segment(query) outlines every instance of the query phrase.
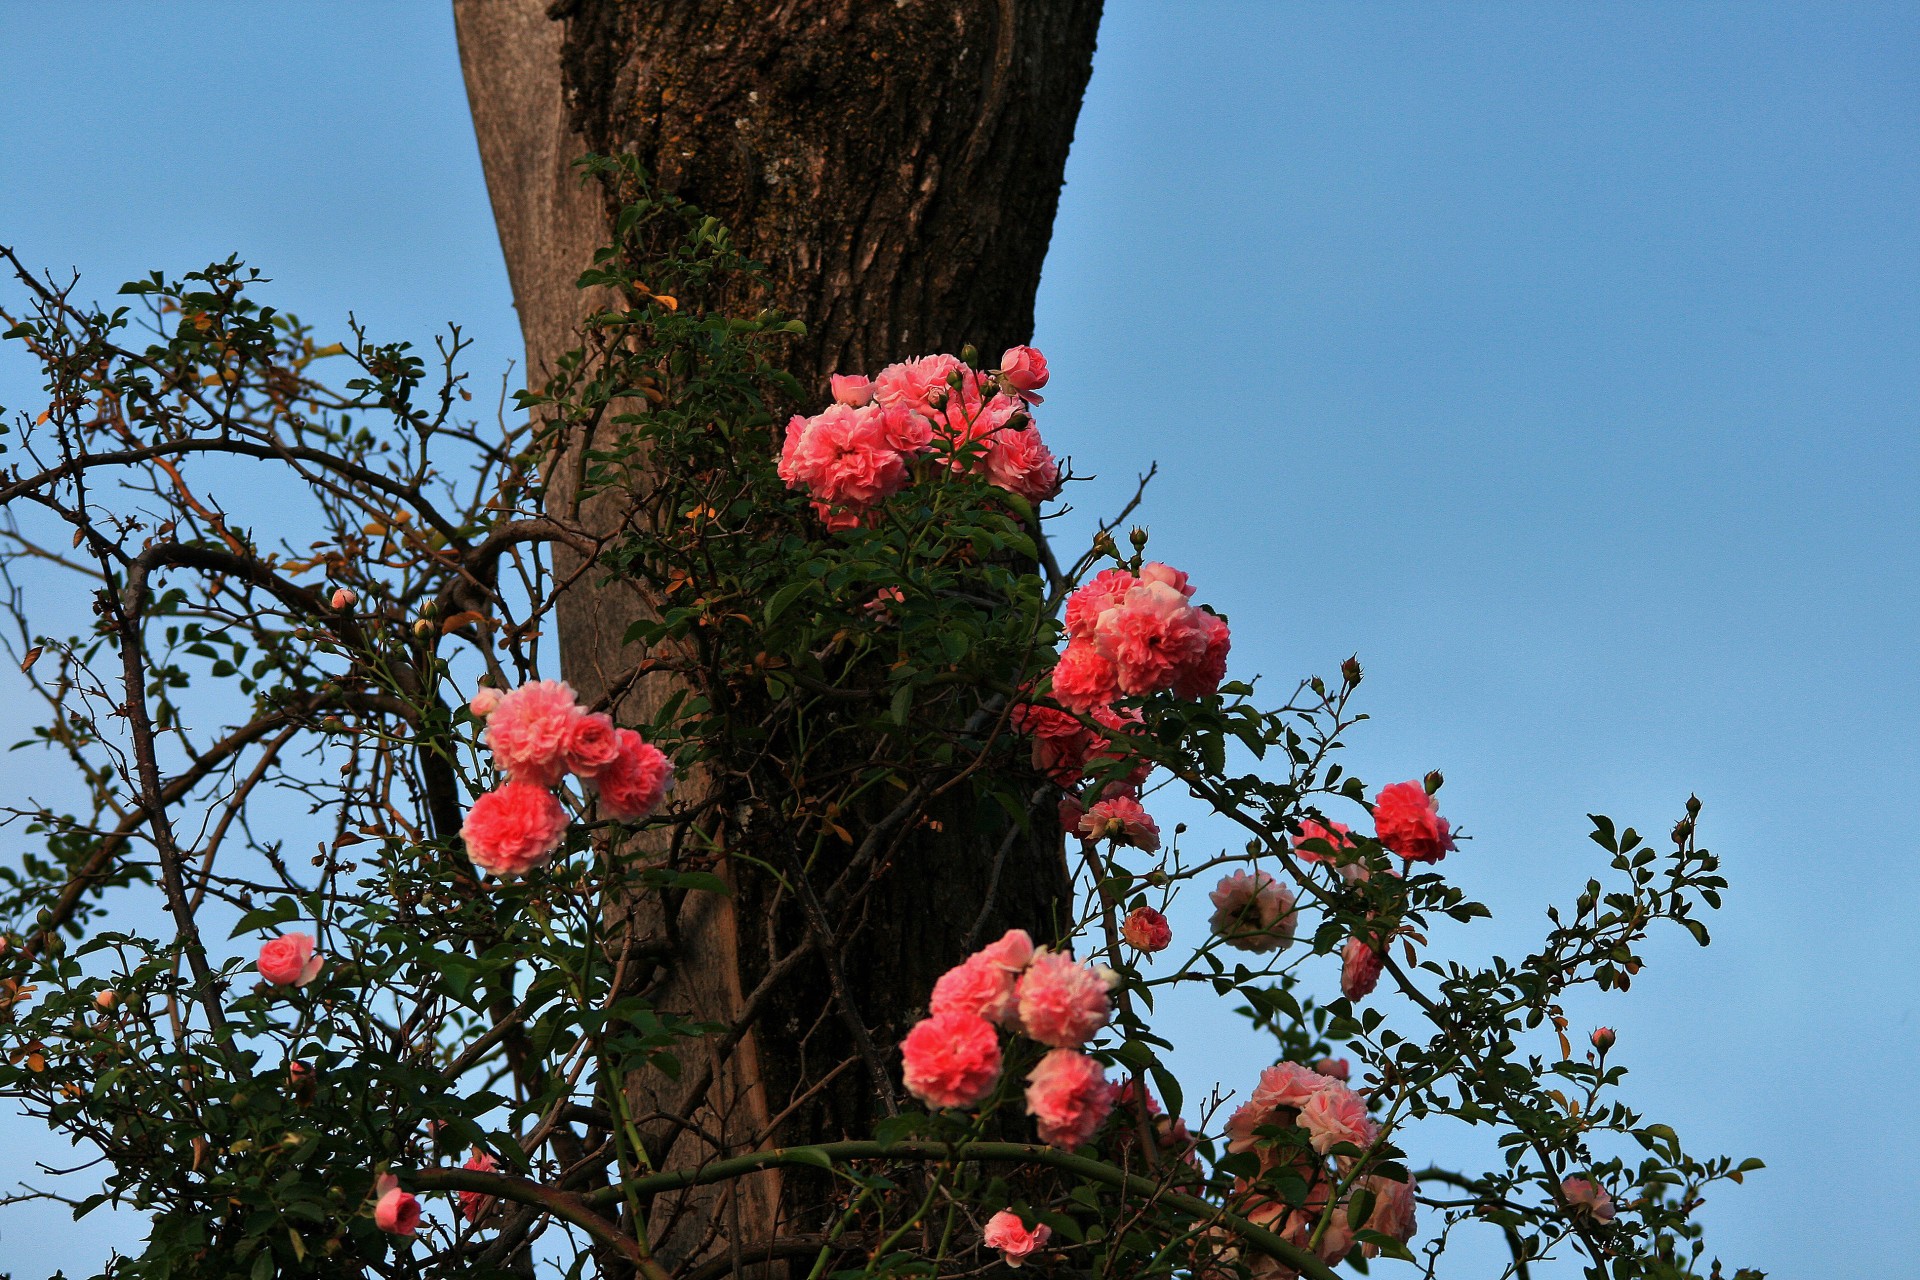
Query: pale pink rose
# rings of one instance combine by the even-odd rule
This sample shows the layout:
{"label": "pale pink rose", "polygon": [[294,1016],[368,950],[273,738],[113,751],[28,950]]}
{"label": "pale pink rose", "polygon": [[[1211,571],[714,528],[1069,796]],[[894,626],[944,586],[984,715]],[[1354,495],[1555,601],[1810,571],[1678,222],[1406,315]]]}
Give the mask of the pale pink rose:
{"label": "pale pink rose", "polygon": [[489,686],[479,686],[468,705],[473,716],[480,719],[487,719],[505,697],[504,693],[499,689]]}
{"label": "pale pink rose", "polygon": [[1375,798],[1374,817],[1378,842],[1408,861],[1435,863],[1456,847],[1448,821],[1437,813],[1432,798],[1419,782],[1409,781],[1386,786]]}
{"label": "pale pink rose", "polygon": [[1196,593],[1187,573],[1160,562],[1150,562],[1142,565],[1136,580],[1141,583],[1158,582],[1170,587],[1179,592],[1182,597],[1189,599]]}
{"label": "pale pink rose", "polygon": [[873,383],[864,375],[835,375],[830,376],[832,397],[837,403],[850,407],[858,408],[872,402],[874,396]]}
{"label": "pale pink rose", "polygon": [[1035,502],[1050,499],[1059,493],[1061,486],[1058,463],[1035,427],[1022,430],[1000,431],[991,438],[984,461],[984,471],[990,483]]}
{"label": "pale pink rose", "polygon": [[1018,704],[1009,715],[1013,730],[1032,736],[1031,758],[1034,769],[1062,787],[1075,785],[1082,779],[1088,756],[1097,738],[1077,717],[1054,708],[1036,704]]}
{"label": "pale pink rose", "polygon": [[1318,1074],[1336,1079],[1344,1082],[1350,1079],[1351,1068],[1348,1059],[1329,1057],[1317,1061],[1313,1065],[1313,1070]]}
{"label": "pale pink rose", "polygon": [[1001,1072],[1001,1050],[993,1025],[980,1016],[959,1010],[932,1015],[915,1025],[902,1042],[905,1086],[918,1099],[932,1107],[966,1107],[979,1102],[991,1092]]}
{"label": "pale pink rose", "polygon": [[1007,383],[1025,398],[1035,403],[1041,402],[1041,397],[1033,394],[1046,385],[1050,376],[1045,358],[1037,349],[1022,345],[1010,348],[1002,354],[1000,372]]}
{"label": "pale pink rose", "polygon": [[1603,1026],[1597,1028],[1591,1033],[1590,1041],[1594,1047],[1600,1054],[1604,1055],[1615,1045],[1617,1038],[1615,1031],[1611,1028]]}
{"label": "pale pink rose", "polygon": [[477,799],[462,825],[462,835],[471,861],[484,871],[501,876],[520,876],[544,864],[559,846],[568,826],[568,816],[557,798],[544,787],[526,781],[511,781]]}
{"label": "pale pink rose", "polygon": [[1071,639],[1092,640],[1100,616],[1109,609],[1117,607],[1137,582],[1132,573],[1119,569],[1106,569],[1068,596],[1064,613],[1066,630]]}
{"label": "pale pink rose", "polygon": [[587,713],[574,717],[564,749],[563,762],[569,771],[583,778],[593,778],[614,763],[620,753],[619,739],[611,719],[603,713]]}
{"label": "pale pink rose", "polygon": [[983,1241],[986,1247],[999,1250],[1006,1265],[1012,1269],[1022,1266],[1026,1258],[1046,1244],[1051,1234],[1051,1228],[1042,1222],[1029,1231],[1020,1217],[1012,1212],[1002,1210],[991,1217],[984,1230]]}
{"label": "pale pink rose", "polygon": [[1028,1076],[1025,1097],[1028,1110],[1037,1119],[1041,1141],[1069,1151],[1086,1144],[1104,1121],[1113,1107],[1114,1094],[1097,1061],[1070,1048],[1056,1048],[1046,1053]]}
{"label": "pale pink rose", "polygon": [[1033,960],[1036,950],[1029,934],[1024,929],[1010,929],[999,939],[978,951],[976,957],[995,963],[1015,973],[1025,969]]}
{"label": "pale pink rose", "polygon": [[591,779],[602,811],[622,822],[637,822],[645,819],[660,806],[674,782],[674,765],[658,748],[644,742],[638,733],[623,728],[616,730],[617,752],[612,762]]}
{"label": "pale pink rose", "polygon": [[1091,642],[1073,641],[1069,643],[1058,659],[1051,675],[1050,690],[1053,697],[1065,707],[1084,713],[1112,702],[1119,695],[1116,668]]}
{"label": "pale pink rose", "polygon": [[1125,918],[1121,926],[1122,937],[1130,945],[1144,953],[1156,953],[1166,948],[1171,942],[1171,929],[1166,917],[1160,912],[1150,907],[1141,906],[1130,912]]}
{"label": "pale pink rose", "polygon": [[1291,944],[1294,938],[1297,916],[1293,894],[1262,869],[1252,872],[1238,871],[1225,876],[1209,896],[1215,908],[1210,921],[1210,929],[1231,947],[1257,953],[1283,949]]}
{"label": "pale pink rose", "polygon": [[[1364,1226],[1369,1229],[1405,1243],[1411,1241],[1416,1232],[1416,1183],[1410,1178],[1405,1182],[1398,1182],[1381,1175],[1370,1175],[1361,1181],[1375,1193],[1374,1207]],[[1379,1246],[1369,1245],[1364,1248],[1368,1257],[1377,1256]]]}
{"label": "pale pink rose", "polygon": [[[464,1219],[471,1224],[477,1222],[493,1205],[495,1197],[476,1191],[462,1190],[457,1193],[457,1200]],[[492,1155],[477,1147],[473,1147],[469,1158],[461,1165],[464,1170],[480,1172],[494,1172],[498,1167],[497,1162]]]}
{"label": "pale pink rose", "polygon": [[1324,1077],[1324,1086],[1307,1099],[1299,1109],[1296,1124],[1307,1131],[1314,1149],[1324,1156],[1337,1144],[1347,1143],[1361,1149],[1367,1148],[1374,1141],[1375,1127],[1367,1113],[1364,1099],[1339,1081]]}
{"label": "pale pink rose", "polygon": [[578,705],[574,691],[565,681],[529,681],[501,697],[487,718],[486,738],[498,768],[512,779],[549,787],[557,783],[565,770],[565,753],[577,720],[586,713]]}
{"label": "pale pink rose", "polygon": [[1059,1048],[1079,1047],[1108,1022],[1113,1014],[1107,977],[1068,954],[1043,948],[1037,951],[1017,984],[1017,1008],[1021,1028],[1031,1039]]}
{"label": "pale pink rose", "polygon": [[97,1008],[103,1011],[110,1011],[118,1001],[118,996],[116,992],[110,989],[104,989],[95,993],[93,998]]}
{"label": "pale pink rose", "polygon": [[350,588],[340,587],[333,592],[330,601],[330,607],[336,611],[343,611],[352,607],[358,601],[357,593]]}
{"label": "pale pink rose", "polygon": [[1238,1153],[1253,1149],[1258,1141],[1255,1131],[1262,1126],[1285,1126],[1312,1097],[1333,1082],[1330,1077],[1294,1062],[1282,1062],[1264,1070],[1251,1096],[1229,1118],[1225,1127],[1230,1152]]}
{"label": "pale pink rose", "polygon": [[1596,1222],[1604,1224],[1612,1222],[1616,1215],[1616,1208],[1606,1189],[1589,1179],[1581,1177],[1570,1177],[1563,1180],[1561,1186],[1562,1194],[1576,1212],[1584,1213]]}
{"label": "pale pink rose", "polygon": [[314,953],[314,938],[303,932],[290,932],[279,935],[262,946],[257,961],[257,967],[263,979],[274,985],[303,987],[318,976],[323,967],[323,960]]}
{"label": "pale pink rose", "polygon": [[404,1236],[413,1236],[422,1216],[418,1200],[411,1194],[399,1189],[397,1178],[392,1175],[380,1175],[376,1182],[375,1222],[380,1229],[389,1233]]}
{"label": "pale pink rose", "polygon": [[967,1012],[1009,1028],[1018,1026],[1016,987],[1019,973],[979,953],[944,973],[934,986],[930,1002],[930,1011],[936,1014],[955,1011]]}
{"label": "pale pink rose", "polygon": [[1251,1096],[1253,1104],[1269,1108],[1286,1108],[1297,1110],[1328,1085],[1331,1075],[1295,1062],[1283,1061],[1263,1070]]}
{"label": "pale pink rose", "polygon": [[1341,984],[1342,993],[1350,1000],[1359,1000],[1370,994],[1376,988],[1383,969],[1383,956],[1364,940],[1356,936],[1348,939],[1343,946]]}
{"label": "pale pink rose", "polygon": [[1134,798],[1123,796],[1101,800],[1088,809],[1081,823],[1081,834],[1088,840],[1110,840],[1117,844],[1154,852],[1160,847],[1159,828],[1154,820]]}

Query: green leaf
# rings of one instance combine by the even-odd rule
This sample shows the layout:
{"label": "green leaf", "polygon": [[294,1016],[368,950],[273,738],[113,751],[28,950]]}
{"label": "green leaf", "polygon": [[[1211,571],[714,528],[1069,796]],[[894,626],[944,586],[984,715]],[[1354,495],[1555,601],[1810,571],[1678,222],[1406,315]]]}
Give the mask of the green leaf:
{"label": "green leaf", "polygon": [[764,611],[765,622],[771,627],[796,599],[814,585],[810,580],[803,579],[788,584],[776,592],[769,600]]}

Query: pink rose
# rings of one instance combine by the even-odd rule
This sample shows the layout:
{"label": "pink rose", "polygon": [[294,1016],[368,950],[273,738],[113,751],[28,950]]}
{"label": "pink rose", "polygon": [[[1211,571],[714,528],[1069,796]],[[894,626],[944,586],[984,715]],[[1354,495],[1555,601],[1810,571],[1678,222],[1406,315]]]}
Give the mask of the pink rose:
{"label": "pink rose", "polygon": [[529,681],[500,698],[487,717],[486,739],[498,767],[511,779],[548,787],[558,782],[565,770],[565,752],[573,734],[576,720],[586,714],[577,704],[574,690],[563,681]]}
{"label": "pink rose", "polygon": [[1230,631],[1226,622],[1218,616],[1203,609],[1195,608],[1190,611],[1189,620],[1204,634],[1204,646],[1198,657],[1177,669],[1172,687],[1177,696],[1190,700],[1215,694],[1225,677],[1227,657],[1231,646]]}
{"label": "pink rose", "polygon": [[505,696],[501,690],[490,686],[479,686],[468,705],[473,716],[480,719],[486,719],[498,706]]}
{"label": "pink rose", "polygon": [[1130,912],[1122,923],[1121,932],[1123,938],[1127,943],[1143,953],[1156,953],[1166,948],[1171,943],[1171,929],[1166,917],[1160,912],[1150,907],[1141,906]]}
{"label": "pink rose", "polygon": [[931,1015],[914,1026],[902,1042],[905,1086],[917,1098],[932,1107],[965,1107],[979,1102],[991,1092],[1001,1072],[1001,1050],[993,1025],[978,1015],[958,1010]]}
{"label": "pink rose", "polygon": [[591,780],[603,811],[621,822],[637,822],[645,819],[660,806],[674,782],[674,764],[657,748],[644,742],[638,733],[623,728],[616,730],[616,753],[613,760]]}
{"label": "pink rose", "polygon": [[1291,944],[1294,938],[1297,916],[1293,894],[1262,869],[1249,873],[1241,870],[1224,877],[1209,896],[1215,908],[1210,921],[1210,929],[1231,947],[1257,953],[1283,949]]}
{"label": "pink rose", "polygon": [[1061,483],[1057,461],[1042,440],[1037,429],[1030,426],[1021,430],[1004,430],[995,434],[990,441],[984,463],[985,474],[992,484],[1036,502],[1052,498],[1060,491]]}
{"label": "pink rose", "polygon": [[291,932],[282,934],[262,945],[256,966],[263,978],[273,985],[302,987],[311,982],[323,969],[323,960],[314,953],[314,938],[303,932]]}
{"label": "pink rose", "polygon": [[[457,1193],[457,1200],[464,1219],[471,1224],[477,1222],[493,1205],[495,1197],[477,1191],[463,1190]],[[480,1172],[494,1172],[498,1166],[492,1155],[475,1146],[469,1158],[462,1165],[463,1169]]]}
{"label": "pink rose", "polygon": [[1561,1188],[1564,1197],[1577,1213],[1583,1213],[1596,1222],[1604,1224],[1612,1222],[1616,1215],[1616,1208],[1607,1190],[1590,1179],[1582,1177],[1570,1177],[1563,1180]]}
{"label": "pink rose", "polygon": [[1367,1113],[1364,1099],[1337,1080],[1323,1077],[1324,1085],[1301,1105],[1295,1124],[1307,1131],[1314,1150],[1325,1156],[1337,1145],[1346,1143],[1363,1150],[1371,1145],[1375,1136],[1375,1127]]}
{"label": "pink rose", "polygon": [[1047,385],[1049,373],[1045,357],[1036,349],[1023,345],[1010,348],[1002,354],[1000,371],[1005,381],[1025,398],[1035,403],[1040,402],[1041,396],[1027,394]]}
{"label": "pink rose", "polygon": [[832,398],[839,404],[855,408],[871,403],[874,397],[873,383],[864,375],[835,375],[830,376]]}
{"label": "pink rose", "polygon": [[1113,1107],[1114,1093],[1097,1061],[1068,1047],[1050,1050],[1029,1074],[1025,1098],[1028,1110],[1037,1120],[1041,1141],[1068,1151],[1086,1144],[1104,1121]]}
{"label": "pink rose", "polygon": [[1050,1237],[1051,1229],[1045,1224],[1039,1224],[1029,1231],[1020,1217],[1012,1212],[1002,1210],[991,1217],[984,1230],[983,1241],[986,1247],[999,1250],[1006,1265],[1011,1268],[1019,1268],[1028,1256],[1044,1246]]}
{"label": "pink rose", "polygon": [[333,592],[330,601],[330,607],[336,611],[343,611],[352,607],[358,600],[357,594],[352,589],[345,587],[340,587]]}
{"label": "pink rose", "polygon": [[[1312,863],[1340,864],[1354,847],[1350,827],[1340,822],[1323,823],[1307,817],[1301,821],[1301,832],[1292,842],[1295,853],[1303,860]],[[1310,840],[1323,842],[1333,850],[1328,853],[1305,847]]]}
{"label": "pink rose", "polygon": [[1017,983],[1017,1008],[1021,1028],[1028,1037],[1060,1049],[1080,1046],[1111,1019],[1112,1011],[1108,977],[1064,953],[1043,949],[1037,952]]}
{"label": "pink rose", "polygon": [[1456,847],[1448,820],[1438,815],[1432,798],[1419,782],[1409,781],[1385,786],[1375,799],[1374,816],[1377,838],[1382,845],[1406,860],[1429,863],[1437,862]]}
{"label": "pink rose", "polygon": [[1350,1064],[1347,1059],[1330,1057],[1319,1060],[1313,1064],[1313,1070],[1318,1074],[1336,1079],[1344,1082],[1350,1079]]}
{"label": "pink rose", "polygon": [[1156,822],[1134,798],[1125,795],[1099,801],[1088,809],[1080,824],[1081,835],[1088,840],[1112,840],[1115,844],[1138,848],[1146,852],[1155,852],[1160,846],[1159,830]]}
{"label": "pink rose", "polygon": [[1072,593],[1067,600],[1064,616],[1067,633],[1071,639],[1091,640],[1100,616],[1107,610],[1118,606],[1137,581],[1132,574],[1120,569],[1106,569]]}
{"label": "pink rose", "polygon": [[501,876],[521,876],[546,862],[560,845],[568,825],[567,813],[548,789],[528,781],[511,781],[477,799],[463,824],[462,833],[470,860],[484,871]]}
{"label": "pink rose", "polygon": [[[1365,1224],[1367,1228],[1405,1243],[1411,1241],[1416,1231],[1416,1183],[1410,1178],[1404,1183],[1379,1175],[1369,1175],[1361,1183],[1371,1189],[1376,1197],[1372,1211]],[[1369,1244],[1365,1248],[1367,1257],[1377,1256],[1378,1246]]]}
{"label": "pink rose", "polygon": [[1016,973],[1026,968],[1034,958],[1036,950],[1028,933],[1021,929],[1010,929],[998,940],[977,952],[975,957],[990,961]]}
{"label": "pink rose", "polygon": [[936,408],[955,395],[952,381],[957,374],[961,384],[961,395],[969,394],[978,399],[981,377],[952,354],[938,354],[893,364],[883,369],[873,379],[873,391],[878,403],[884,406],[901,405],[930,415]]}
{"label": "pink rose", "polygon": [[1014,730],[1032,736],[1031,760],[1035,770],[1061,786],[1072,786],[1081,780],[1096,736],[1074,716],[1054,708],[1036,704],[1018,704],[1010,713],[1010,723]]}
{"label": "pink rose", "polygon": [[567,770],[583,778],[592,778],[612,764],[620,754],[619,741],[612,720],[604,714],[588,713],[574,716],[564,747],[563,760]]}
{"label": "pink rose", "polygon": [[1090,642],[1071,641],[1061,654],[1052,672],[1050,688],[1053,697],[1065,707],[1083,713],[1112,702],[1119,693],[1115,666]]}
{"label": "pink rose", "polygon": [[1018,1026],[1016,987],[1019,973],[983,955],[976,954],[946,972],[935,984],[930,1001],[930,1011],[936,1014],[956,1011],[970,1013],[1009,1028]]}
{"label": "pink rose", "polygon": [[1364,940],[1357,936],[1348,939],[1343,946],[1341,984],[1342,993],[1350,1000],[1362,999],[1376,988],[1383,969],[1383,956]]}
{"label": "pink rose", "polygon": [[1225,1127],[1229,1152],[1238,1153],[1254,1149],[1259,1140],[1255,1131],[1264,1126],[1283,1126],[1291,1122],[1303,1106],[1333,1081],[1326,1075],[1293,1062],[1282,1062],[1263,1071],[1256,1087],[1248,1100],[1229,1117]]}
{"label": "pink rose", "polygon": [[1591,1033],[1590,1042],[1599,1053],[1604,1056],[1614,1045],[1617,1039],[1615,1031],[1611,1028],[1603,1026],[1597,1028]]}
{"label": "pink rose", "polygon": [[413,1236],[422,1216],[418,1200],[411,1194],[399,1189],[397,1178],[389,1174],[378,1176],[375,1189],[377,1198],[374,1215],[376,1224],[383,1231],[402,1236]]}
{"label": "pink rose", "polygon": [[[857,513],[900,490],[909,477],[901,452],[890,443],[888,415],[877,405],[856,409],[837,403],[813,418],[796,418],[791,421],[778,472],[791,488],[805,489],[815,501]],[[897,414],[891,427],[898,429],[907,418]]]}

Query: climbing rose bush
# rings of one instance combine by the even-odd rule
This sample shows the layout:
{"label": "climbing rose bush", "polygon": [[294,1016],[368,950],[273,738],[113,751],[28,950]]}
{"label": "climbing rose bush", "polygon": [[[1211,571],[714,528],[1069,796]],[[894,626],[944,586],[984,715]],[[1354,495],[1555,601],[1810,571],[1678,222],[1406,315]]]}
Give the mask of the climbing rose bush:
{"label": "climbing rose bush", "polygon": [[[469,418],[456,332],[431,354],[402,343],[329,343],[251,297],[258,283],[238,262],[133,282],[112,311],[20,270],[6,338],[45,372],[47,403],[6,423],[7,574],[66,572],[90,619],[80,635],[49,636],[16,606],[1,642],[51,716],[26,745],[68,766],[72,803],[13,796],[0,887],[0,1091],[97,1159],[58,1192],[82,1215],[111,1202],[147,1215],[140,1257],[102,1263],[113,1277],[480,1276],[979,1275],[994,1267],[1163,1280],[1446,1274],[1456,1238],[1484,1235],[1518,1277],[1562,1259],[1614,1280],[1727,1276],[1704,1248],[1703,1204],[1758,1163],[1699,1157],[1630,1105],[1623,1046],[1570,1011],[1633,987],[1653,929],[1693,935],[1726,886],[1697,835],[1698,801],[1657,841],[1597,816],[1584,854],[1539,839],[1485,853],[1442,811],[1443,777],[1409,761],[1376,790],[1347,770],[1344,746],[1362,727],[1356,658],[1278,687],[1241,668],[1231,630],[1255,627],[1294,662],[1280,614],[1225,616],[1229,584],[1152,558],[1148,530],[1106,521],[1078,548],[1052,538],[1075,476],[1036,421],[1058,376],[1034,347],[928,354],[803,385],[784,372],[799,325],[755,304],[771,287],[713,220],[652,190],[628,161],[587,165],[632,201],[580,283],[611,300],[517,416]],[[1527,955],[1479,959],[1476,904],[1441,869],[1518,855],[1568,857],[1568,893]],[[223,497],[222,454],[274,500],[274,529],[252,529]],[[554,641],[588,619],[621,639],[556,679]],[[1128,404],[1164,414],[1155,373],[1143,363]],[[1268,1067],[1222,1079],[1228,1036]],[[1500,1154],[1457,1169],[1440,1156],[1479,1145]]]}

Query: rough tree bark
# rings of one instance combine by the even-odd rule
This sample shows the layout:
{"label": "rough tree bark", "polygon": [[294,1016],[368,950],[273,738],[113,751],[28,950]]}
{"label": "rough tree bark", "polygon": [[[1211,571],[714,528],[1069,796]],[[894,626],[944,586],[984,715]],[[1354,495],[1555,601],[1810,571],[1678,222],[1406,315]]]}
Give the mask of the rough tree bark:
{"label": "rough tree bark", "polygon": [[[462,60],[482,158],[526,343],[530,382],[571,346],[589,303],[572,282],[609,234],[606,193],[579,186],[570,162],[588,151],[637,155],[663,187],[723,219],[744,248],[772,269],[770,300],[808,324],[787,365],[804,386],[825,390],[826,376],[973,343],[987,358],[1031,336],[1034,300],[1078,109],[1089,74],[1101,0],[454,0]],[[875,1044],[891,1046],[923,1006],[933,978],[961,954],[978,919],[992,935],[1017,923],[1045,935],[1063,912],[1065,880],[1055,842],[1019,843],[997,868],[998,832],[926,833],[887,869],[859,946],[879,963],[847,966],[853,1001]],[[697,1120],[731,1144],[768,1140],[769,1122],[787,1110],[772,1138],[793,1141],[862,1133],[879,1105],[865,1074],[855,1071],[809,1094],[833,1054],[821,1028],[825,974],[809,969],[723,1060]],[[778,931],[752,914],[766,899],[740,877],[731,901],[702,896],[701,918],[675,921],[682,948],[670,1000],[685,1011],[728,1023],[770,962],[760,934]],[[640,605],[631,595],[586,581],[562,598],[558,632],[563,673],[587,699],[602,697],[637,655],[622,650],[623,631]],[[768,1173],[728,1204],[694,1205],[658,1243],[664,1262],[805,1230],[789,1187]],[[680,1165],[716,1154],[683,1132],[665,1162]],[[658,1081],[631,1086],[641,1107],[665,1108]],[[657,690],[622,703],[622,719],[643,719]],[[553,502],[568,502],[563,467],[556,469]],[[636,911],[627,927],[643,931],[663,926]]]}

